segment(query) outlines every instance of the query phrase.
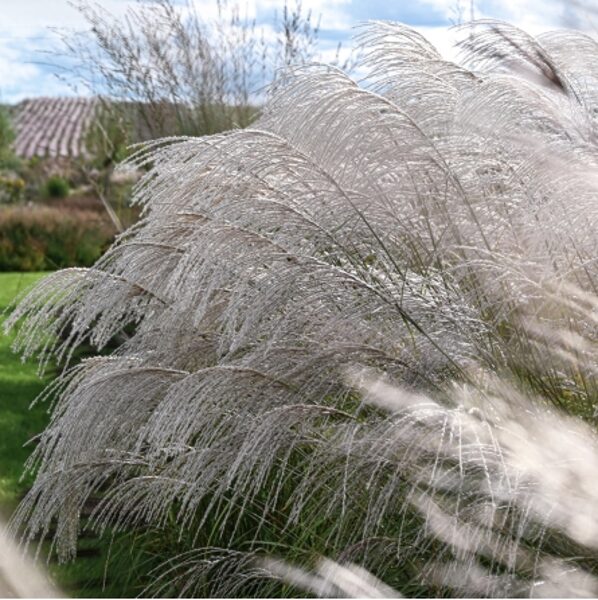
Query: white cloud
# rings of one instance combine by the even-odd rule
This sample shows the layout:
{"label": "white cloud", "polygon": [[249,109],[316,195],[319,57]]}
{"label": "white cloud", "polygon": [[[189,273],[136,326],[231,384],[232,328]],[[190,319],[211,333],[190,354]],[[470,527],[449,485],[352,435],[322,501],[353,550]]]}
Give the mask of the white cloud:
{"label": "white cloud", "polygon": [[[47,34],[49,28],[81,28],[84,24],[84,19],[76,8],[67,0],[2,0],[2,19],[0,23],[0,38],[6,34],[19,37],[34,37]],[[101,0],[100,4],[113,14],[123,14],[129,6],[135,3],[131,0]]]}
{"label": "white cloud", "polygon": [[[66,0],[0,0],[2,7],[2,19],[0,23],[0,100],[14,101],[29,95],[70,93],[68,86],[54,77],[48,69],[30,62],[43,59],[36,51],[47,49],[54,44],[50,28],[84,29],[86,24],[81,14]],[[492,17],[505,19],[533,34],[564,25],[566,16],[575,10],[570,0],[474,0],[476,17]],[[315,19],[321,16],[323,31],[335,33],[327,39],[320,35],[321,54],[324,59],[334,58],[338,38],[343,38],[344,53],[349,45],[357,8],[363,16],[363,8],[369,0],[301,0],[304,12],[310,11]],[[275,10],[283,7],[283,0],[230,0],[231,4],[238,2],[242,12],[246,9],[248,16],[263,22],[267,37],[273,37],[272,18]],[[423,14],[427,12],[444,15],[448,21],[455,18],[455,8],[460,2],[465,20],[469,17],[470,0],[409,0],[420,6]],[[434,44],[447,59],[454,59],[456,53],[452,47],[454,33],[445,27],[420,26],[415,27]],[[123,15],[129,7],[138,3],[134,0],[98,0],[99,4],[115,15]],[[192,0],[202,18],[208,21],[216,16],[216,0]],[[376,2],[371,3],[371,19],[380,17],[375,12]],[[288,5],[293,6],[294,2],[290,0]]]}
{"label": "white cloud", "polygon": [[71,93],[67,85],[59,80],[53,75],[32,62],[33,57],[25,53],[20,49],[12,46],[12,42],[0,38],[0,102],[17,102],[27,97],[41,95],[67,95]]}
{"label": "white cloud", "polygon": [[[507,21],[533,34],[563,26],[567,11],[576,11],[575,2],[568,0],[474,0],[473,5],[474,18],[496,18]],[[461,11],[463,20],[469,20],[471,4],[470,0],[418,0],[421,4],[431,6],[450,21],[455,19],[457,12]],[[582,6],[583,0],[578,5]]]}
{"label": "white cloud", "polygon": [[[301,9],[303,16],[310,12],[315,23],[320,16],[323,26],[330,30],[348,31],[351,26],[350,7],[353,0],[301,0]],[[284,0],[240,0],[238,4],[242,18],[246,16],[251,19],[271,21],[276,11],[280,14],[284,5]],[[219,15],[216,0],[191,0],[192,5],[197,11],[201,18],[207,21],[214,19]],[[294,1],[290,0],[287,4],[292,11],[294,5]],[[229,5],[235,6],[234,0]]]}
{"label": "white cloud", "polygon": [[[301,5],[302,13],[306,15],[309,10],[315,20],[321,17],[322,26],[328,30],[343,31],[349,32],[352,22],[350,9],[353,0],[302,0]],[[256,8],[261,14],[273,14],[275,10],[280,11],[283,4],[282,0],[254,0]],[[293,8],[293,3],[289,1],[289,7]]]}
{"label": "white cloud", "polygon": [[532,34],[562,26],[562,21],[565,2],[558,0],[494,0],[488,3],[484,7],[490,16],[496,17],[504,19],[525,30]]}
{"label": "white cloud", "polygon": [[[47,69],[38,64],[49,60],[43,53],[56,48],[56,37],[51,28],[80,29],[85,26],[85,21],[81,14],[66,0],[25,0],[13,1],[2,0],[2,19],[0,23],[0,101],[5,102],[16,102],[27,97],[42,95],[70,95],[74,92],[67,84],[59,79]],[[118,14],[123,12],[133,3],[129,0],[102,0],[102,5],[112,12]]]}
{"label": "white cloud", "polygon": [[457,52],[454,46],[456,40],[454,31],[447,27],[418,26],[414,28],[430,42],[439,52],[444,59],[452,61],[455,61],[457,57]]}

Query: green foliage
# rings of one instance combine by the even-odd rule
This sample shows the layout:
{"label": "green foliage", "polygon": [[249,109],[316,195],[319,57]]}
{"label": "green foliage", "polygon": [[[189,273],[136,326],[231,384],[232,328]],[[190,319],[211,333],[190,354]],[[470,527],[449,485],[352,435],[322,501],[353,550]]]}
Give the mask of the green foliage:
{"label": "green foliage", "polygon": [[134,141],[133,126],[126,112],[117,105],[111,102],[106,102],[102,106],[88,131],[85,144],[92,158],[91,165],[96,168],[103,169],[124,160],[127,156],[129,147]]}
{"label": "green foliage", "polygon": [[61,199],[65,198],[69,195],[70,189],[69,183],[62,177],[57,175],[53,175],[45,183],[43,192],[46,197],[54,199]]}
{"label": "green foliage", "polygon": [[[34,446],[26,443],[44,429],[50,420],[46,403],[31,404],[51,380],[51,374],[41,379],[37,373],[37,364],[32,361],[24,363],[10,350],[15,335],[0,336],[0,451],[0,515],[8,519],[20,499],[33,482],[30,475],[23,478],[23,466]],[[75,563],[67,565],[50,564],[49,569],[51,574],[61,589],[76,597],[129,597],[140,592],[139,581],[144,581],[138,554],[133,552],[133,540],[131,535],[106,536],[101,540],[91,534],[82,541],[82,555]],[[47,275],[41,272],[25,273],[0,273],[0,325],[3,321],[2,312],[7,308],[33,284]],[[106,578],[106,566],[110,569]]]}
{"label": "green foliage", "polygon": [[0,175],[0,203],[10,204],[17,203],[22,199],[25,186],[25,182],[21,177],[7,176]]}
{"label": "green foliage", "polygon": [[14,140],[15,136],[8,111],[5,106],[0,106],[0,169],[13,169],[17,167],[19,162],[12,149],[12,144]]}
{"label": "green foliage", "polygon": [[[48,420],[45,407],[38,406],[30,411],[29,404],[43,389],[50,378],[40,379],[36,374],[37,366],[34,362],[23,363],[11,352],[10,347],[14,336],[1,336],[0,341],[0,425],[2,433],[0,437],[0,511],[7,512],[14,507],[30,481],[19,481],[23,471],[23,465],[31,449],[23,446],[29,439],[43,430]],[[43,273],[11,273],[0,275],[0,314],[24,290],[42,277]],[[4,319],[0,315],[0,322]]]}
{"label": "green foliage", "polygon": [[77,266],[89,266],[97,260],[111,241],[114,233],[110,224],[91,211],[68,211],[58,208],[40,207],[32,208],[20,207],[3,209],[0,213],[0,271],[35,271]]}

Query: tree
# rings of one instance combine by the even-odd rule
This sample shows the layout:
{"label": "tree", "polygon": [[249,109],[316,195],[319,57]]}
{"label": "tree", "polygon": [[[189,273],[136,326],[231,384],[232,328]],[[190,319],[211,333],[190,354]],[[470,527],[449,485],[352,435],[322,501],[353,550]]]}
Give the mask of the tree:
{"label": "tree", "polygon": [[14,131],[12,125],[10,116],[6,106],[0,106],[0,169],[13,169],[18,163],[12,147],[15,137]]}

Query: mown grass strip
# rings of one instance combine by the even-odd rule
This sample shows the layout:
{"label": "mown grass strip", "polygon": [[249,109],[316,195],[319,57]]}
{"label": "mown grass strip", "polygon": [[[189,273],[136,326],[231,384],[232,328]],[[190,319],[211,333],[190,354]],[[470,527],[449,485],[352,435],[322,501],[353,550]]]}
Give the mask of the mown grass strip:
{"label": "mown grass strip", "polygon": [[[50,379],[51,374],[41,379],[37,376],[37,365],[35,361],[21,362],[20,358],[11,351],[10,347],[14,336],[8,336],[1,334],[0,339],[0,511],[4,517],[8,517],[30,484],[28,479],[21,481],[24,463],[32,449],[32,445],[25,445],[31,438],[43,430],[48,421],[47,408],[41,404],[30,409],[31,402],[43,389]],[[4,311],[17,296],[44,276],[44,273],[0,273],[0,327],[5,317]]]}

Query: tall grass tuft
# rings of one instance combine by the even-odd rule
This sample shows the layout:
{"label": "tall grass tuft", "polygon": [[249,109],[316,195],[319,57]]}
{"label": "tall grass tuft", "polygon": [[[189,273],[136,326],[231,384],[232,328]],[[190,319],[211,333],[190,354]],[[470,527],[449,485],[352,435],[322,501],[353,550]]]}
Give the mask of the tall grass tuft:
{"label": "tall grass tuft", "polygon": [[598,45],[582,33],[556,32],[534,38],[508,24],[483,21],[466,35],[462,66],[448,62],[418,33],[396,23],[371,23],[360,30],[362,85],[332,66],[301,67],[280,80],[255,127],[207,137],[161,140],[132,156],[131,165],[148,167],[134,194],[144,216],[92,268],[63,270],[42,281],[13,311],[8,328],[22,322],[14,349],[45,364],[52,355],[65,360],[85,341],[100,349],[126,328],[127,340],[111,355],[92,358],[67,370],[52,388],[60,392],[53,416],[28,465],[38,475],[12,522],[29,540],[52,531],[56,551],[63,560],[75,557],[81,510],[90,496],[101,497],[91,520],[99,530],[140,528],[159,538],[165,562],[149,591],[161,595],[297,595],[303,582],[311,593],[349,594],[348,577],[362,594],[447,595],[595,595],[598,458],[596,430],[598,180],[597,161]]}

